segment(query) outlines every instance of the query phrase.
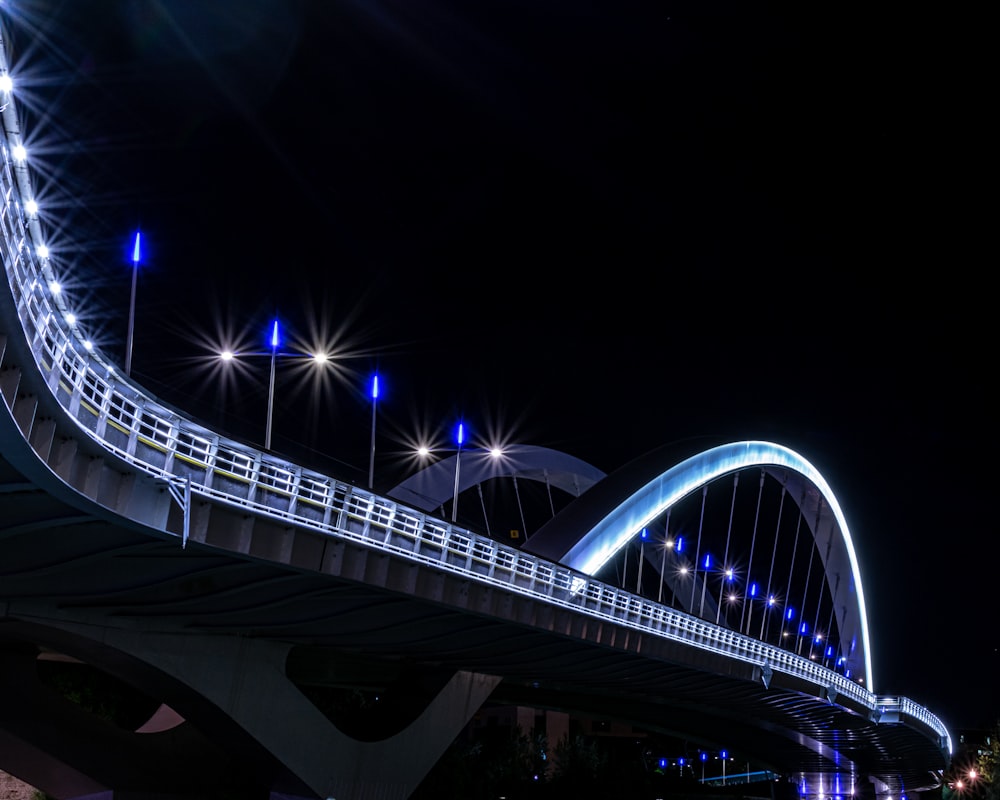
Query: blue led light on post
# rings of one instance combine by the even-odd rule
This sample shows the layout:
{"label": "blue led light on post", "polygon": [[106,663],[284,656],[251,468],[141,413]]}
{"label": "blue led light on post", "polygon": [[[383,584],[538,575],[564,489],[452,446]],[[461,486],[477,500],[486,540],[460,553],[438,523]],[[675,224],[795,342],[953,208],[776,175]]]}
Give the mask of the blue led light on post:
{"label": "blue led light on post", "polygon": [[709,572],[712,566],[713,560],[710,553],[706,553],[704,557],[703,565],[702,589],[699,607],[699,616],[704,616],[704,605]]}
{"label": "blue led light on post", "polygon": [[273,413],[273,404],[275,384],[276,363],[277,351],[280,343],[279,330],[279,324],[277,318],[273,322],[272,332],[270,339],[270,375],[265,440],[265,449],[270,450],[271,444],[271,436]]}
{"label": "blue led light on post", "polygon": [[641,595],[642,575],[644,563],[644,545],[649,536],[647,528],[643,528],[640,533],[640,543],[639,560],[637,580],[636,591],[636,595]]}
{"label": "blue led light on post", "polygon": [[371,389],[372,411],[370,458],[368,487],[372,490],[373,484],[374,463],[375,453],[376,431],[376,409],[379,392],[379,385],[378,374],[375,373],[372,380]]}
{"label": "blue led light on post", "polygon": [[453,501],[452,518],[452,522],[455,522],[457,518],[457,505],[459,488],[460,460],[462,448],[464,441],[464,423],[459,422],[456,432],[456,437],[457,449],[455,467],[454,492]]}
{"label": "blue led light on post", "polygon": [[130,375],[132,357],[134,324],[138,266],[141,259],[141,235],[138,230],[135,235],[132,258],[132,277],[126,347],[125,370],[126,375]]}

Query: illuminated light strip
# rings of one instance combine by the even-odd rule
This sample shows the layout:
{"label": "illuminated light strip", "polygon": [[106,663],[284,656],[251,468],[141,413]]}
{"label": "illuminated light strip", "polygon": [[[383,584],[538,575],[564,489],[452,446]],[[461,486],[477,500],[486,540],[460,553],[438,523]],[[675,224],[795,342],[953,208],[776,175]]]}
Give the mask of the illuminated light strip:
{"label": "illuminated light strip", "polygon": [[755,466],[775,466],[784,467],[802,475],[819,489],[834,515],[849,557],[857,593],[865,658],[866,685],[873,691],[872,658],[866,606],[858,561],[846,521],[836,498],[825,480],[811,464],[797,453],[781,445],[762,441],[747,441],[718,446],[692,457],[670,468],[631,495],[577,542],[568,552],[564,560],[567,566],[589,575],[595,574],[640,531],[682,498],[723,475]]}

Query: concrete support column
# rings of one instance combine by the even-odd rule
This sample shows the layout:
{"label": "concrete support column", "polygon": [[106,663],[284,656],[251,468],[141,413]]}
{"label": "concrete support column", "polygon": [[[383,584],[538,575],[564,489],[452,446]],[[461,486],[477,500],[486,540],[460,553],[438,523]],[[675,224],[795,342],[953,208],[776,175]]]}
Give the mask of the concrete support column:
{"label": "concrete support column", "polygon": [[104,644],[157,667],[214,704],[280,761],[288,771],[322,798],[349,800],[406,800],[500,681],[500,677],[466,672],[457,672],[410,727],[380,742],[358,742],[339,731],[285,675],[285,663],[290,645],[242,637],[140,632],[108,628],[101,637]]}

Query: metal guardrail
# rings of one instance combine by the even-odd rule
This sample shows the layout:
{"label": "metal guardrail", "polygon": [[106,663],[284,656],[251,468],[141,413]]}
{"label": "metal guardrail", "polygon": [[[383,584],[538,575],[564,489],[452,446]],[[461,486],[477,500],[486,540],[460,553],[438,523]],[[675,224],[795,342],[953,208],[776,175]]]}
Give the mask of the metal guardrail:
{"label": "metal guardrail", "polygon": [[[69,316],[44,250],[37,216],[26,214],[22,200],[32,196],[28,169],[12,155],[21,137],[10,97],[2,99],[5,131],[0,169],[0,250],[18,318],[40,374],[61,407],[85,435],[136,470],[168,483],[179,501],[189,492],[202,498],[282,520],[292,525],[349,540],[536,600],[808,680],[856,702],[878,718],[884,713],[904,713],[934,730],[951,751],[950,736],[941,721],[927,709],[904,698],[880,698],[861,685],[809,659],[603,583],[554,563],[548,562],[350,484],[310,470],[217,434],[174,412],[123,375],[83,340]],[[0,46],[0,77],[7,74],[6,58]]]}

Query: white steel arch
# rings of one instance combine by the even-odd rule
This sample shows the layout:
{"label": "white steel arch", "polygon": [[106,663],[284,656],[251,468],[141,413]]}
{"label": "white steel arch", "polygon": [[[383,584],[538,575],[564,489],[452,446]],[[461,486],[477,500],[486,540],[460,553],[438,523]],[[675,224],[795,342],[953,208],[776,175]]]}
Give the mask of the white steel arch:
{"label": "white steel arch", "polygon": [[826,481],[814,466],[799,454],[784,446],[766,441],[741,441],[711,448],[670,467],[637,489],[576,540],[558,559],[567,566],[588,575],[594,575],[647,525],[687,495],[727,473],[754,467],[774,467],[786,469],[800,476],[819,492],[835,521],[835,526],[850,566],[853,585],[857,599],[857,622],[860,629],[866,684],[873,692],[872,657],[865,600],[857,556],[845,517],[835,496]]}

